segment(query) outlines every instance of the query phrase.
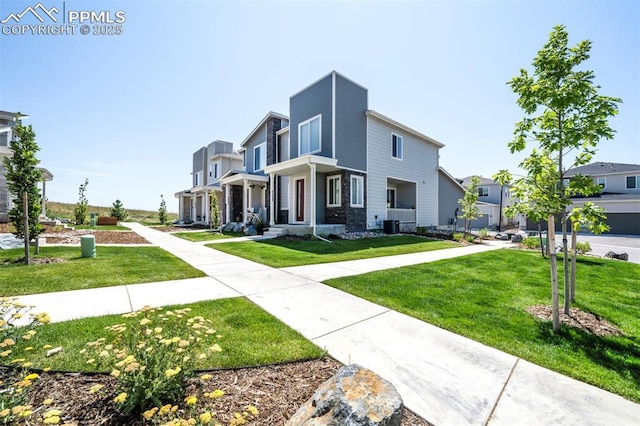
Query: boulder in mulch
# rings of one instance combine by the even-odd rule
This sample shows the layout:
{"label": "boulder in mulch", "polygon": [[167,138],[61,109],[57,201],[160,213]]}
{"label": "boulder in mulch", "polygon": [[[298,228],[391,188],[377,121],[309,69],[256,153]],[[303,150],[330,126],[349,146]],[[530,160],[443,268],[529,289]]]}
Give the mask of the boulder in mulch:
{"label": "boulder in mulch", "polygon": [[340,369],[335,375],[320,386],[311,399],[304,403],[294,416],[288,420],[285,426],[327,426],[331,425],[352,426],[400,426],[404,408],[402,399],[392,384],[371,371],[356,364],[351,364]]}
{"label": "boulder in mulch", "polygon": [[612,251],[608,251],[604,256],[606,258],[616,259],[626,261],[628,261],[628,253],[616,253]]}

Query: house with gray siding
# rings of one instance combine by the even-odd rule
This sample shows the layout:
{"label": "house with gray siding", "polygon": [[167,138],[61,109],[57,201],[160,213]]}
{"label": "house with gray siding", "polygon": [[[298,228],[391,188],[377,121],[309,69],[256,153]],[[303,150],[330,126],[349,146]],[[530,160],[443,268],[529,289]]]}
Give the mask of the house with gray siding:
{"label": "house with gray siding", "polygon": [[580,207],[589,201],[604,209],[607,217],[606,223],[611,227],[609,233],[614,234],[640,235],[640,164],[631,164],[604,162],[596,162],[569,170],[564,174],[565,178],[570,179],[576,175],[588,176],[601,187],[602,193],[584,198],[577,197],[572,199],[572,205],[568,208]]}
{"label": "house with gray siding", "polygon": [[382,229],[385,220],[398,220],[402,229],[413,229],[417,226],[436,226],[439,222],[438,197],[438,151],[444,145],[418,131],[369,108],[368,103],[368,89],[334,71],[291,96],[288,127],[276,132],[276,161],[268,164],[262,171],[267,179],[265,199],[270,227],[298,234],[325,234],[372,229]]}
{"label": "house with gray siding", "polygon": [[228,171],[240,168],[242,163],[242,156],[233,151],[233,143],[220,140],[216,140],[194,152],[192,156],[191,188],[175,193],[175,197],[178,198],[178,212],[179,220],[185,223],[191,223],[203,225],[209,225],[211,221],[210,213],[211,197],[211,190],[215,193],[222,216],[222,223],[228,221],[225,212],[224,196],[221,179]]}
{"label": "house with gray siding", "polygon": [[[511,218],[504,214],[505,209],[511,205],[512,200],[508,185],[502,185],[489,178],[478,176],[480,181],[477,187],[478,193],[478,200],[477,205],[481,212],[481,216],[471,222],[471,228],[497,228],[501,229],[506,226],[510,226],[519,225],[522,221],[523,227],[526,220],[522,217]],[[467,188],[470,184],[472,176],[468,176],[459,180],[463,187]],[[458,222],[463,223],[462,218]]]}

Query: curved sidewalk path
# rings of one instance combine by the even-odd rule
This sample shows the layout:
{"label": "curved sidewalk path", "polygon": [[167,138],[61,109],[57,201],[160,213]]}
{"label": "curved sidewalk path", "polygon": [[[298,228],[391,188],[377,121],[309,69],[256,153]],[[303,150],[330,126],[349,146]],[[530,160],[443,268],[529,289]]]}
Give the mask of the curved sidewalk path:
{"label": "curved sidewalk path", "polygon": [[126,312],[148,305],[179,304],[211,299],[242,296],[246,297],[327,351],[342,363],[357,363],[374,371],[394,384],[402,396],[406,406],[434,425],[634,425],[640,418],[640,406],[619,396],[548,370],[484,345],[322,284],[321,280],[455,257],[500,248],[505,244],[473,246],[397,256],[277,269],[220,252],[135,223],[126,223],[129,227],[152,243],[166,250],[206,273],[207,277],[185,280],[25,296],[21,300],[48,312],[54,321],[82,317]]}

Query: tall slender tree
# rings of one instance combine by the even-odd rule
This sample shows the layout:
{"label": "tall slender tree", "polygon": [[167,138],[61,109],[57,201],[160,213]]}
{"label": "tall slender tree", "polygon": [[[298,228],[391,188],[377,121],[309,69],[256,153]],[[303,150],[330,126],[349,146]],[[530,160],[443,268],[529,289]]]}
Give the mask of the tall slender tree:
{"label": "tall slender tree", "polygon": [[167,212],[166,203],[164,198],[162,194],[161,196],[161,200],[159,210],[158,209],[159,215],[159,220],[162,225],[165,225],[167,220]]}
{"label": "tall slender tree", "polygon": [[88,206],[88,201],[86,197],[86,188],[89,182],[89,181],[86,177],[84,183],[79,186],[78,197],[78,203],[74,209],[74,213],[75,221],[77,225],[82,225],[87,222]]}
{"label": "tall slender tree", "polygon": [[220,216],[220,209],[218,204],[218,200],[216,194],[214,190],[210,190],[210,214],[211,220],[210,222],[211,228],[219,228],[221,219]]}
{"label": "tall slender tree", "polygon": [[[559,216],[561,221],[563,252],[568,253],[567,228],[567,208],[571,203],[570,197],[576,195],[592,195],[600,190],[589,177],[577,176],[565,181],[567,171],[590,162],[600,139],[611,139],[615,131],[608,125],[608,119],[617,113],[620,99],[598,94],[600,87],[593,83],[594,71],[580,69],[581,64],[589,58],[592,42],[587,39],[570,48],[568,44],[568,33],[564,26],[558,25],[552,31],[547,42],[534,58],[532,75],[525,69],[507,83],[518,96],[517,103],[527,115],[515,125],[514,138],[508,145],[512,153],[524,151],[528,142],[535,142],[538,146],[520,165],[528,175],[514,181],[512,192],[520,200],[511,206],[511,212],[529,213],[538,218],[546,217],[548,224],[550,251],[552,294],[558,294],[555,245],[555,216]],[[570,297],[568,256],[564,255],[564,268],[565,311],[568,313]],[[554,332],[559,330],[557,298],[552,297]],[[494,178],[502,184],[512,179],[508,171],[502,171]]]}
{"label": "tall slender tree", "polygon": [[480,182],[480,178],[477,176],[472,176],[469,184],[465,189],[464,198],[457,200],[461,207],[461,211],[458,217],[464,219],[465,223],[465,232],[470,232],[470,227],[471,221],[478,218],[481,213],[477,205],[479,195],[478,190],[478,186]]}
{"label": "tall slender tree", "polygon": [[36,135],[31,125],[26,126],[22,124],[20,113],[16,113],[13,131],[14,136],[9,145],[12,155],[4,158],[3,162],[6,172],[7,185],[12,197],[13,206],[9,213],[9,218],[15,229],[15,235],[20,238],[25,238],[25,259],[29,264],[29,248],[30,240],[37,239],[43,228],[38,219],[41,212],[41,196],[38,184],[42,178],[41,170],[37,167],[39,162],[35,154],[40,150],[35,139]]}

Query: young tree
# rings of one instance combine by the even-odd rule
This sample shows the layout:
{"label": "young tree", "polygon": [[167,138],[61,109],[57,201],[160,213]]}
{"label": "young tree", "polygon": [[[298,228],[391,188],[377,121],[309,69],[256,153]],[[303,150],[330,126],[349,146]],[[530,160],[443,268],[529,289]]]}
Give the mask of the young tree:
{"label": "young tree", "polygon": [[88,201],[85,194],[86,192],[86,188],[89,182],[86,177],[84,183],[80,185],[79,190],[79,199],[77,204],[74,210],[75,223],[78,225],[82,225],[86,223],[87,219],[88,209]]}
{"label": "young tree", "polygon": [[[43,229],[38,220],[41,210],[41,195],[37,185],[42,178],[41,170],[36,166],[40,163],[36,156],[39,148],[35,140],[35,134],[31,125],[23,126],[18,112],[15,118],[15,125],[13,129],[14,136],[9,145],[12,155],[4,158],[3,162],[6,172],[7,185],[12,197],[13,206],[9,213],[9,218],[16,230],[14,235],[25,240],[25,261],[29,264],[29,245],[31,238],[36,240]],[[38,248],[36,243],[36,253]]]}
{"label": "young tree", "polygon": [[211,190],[210,193],[210,210],[211,224],[211,228],[218,228],[220,225],[220,211],[217,198],[215,191]]}
{"label": "young tree", "polygon": [[165,198],[164,200],[163,195],[161,195],[161,201],[159,209],[159,220],[162,225],[165,225],[167,220],[167,212]]}
{"label": "young tree", "polygon": [[[587,39],[572,47],[568,47],[568,34],[564,26],[557,25],[552,31],[548,41],[538,53],[533,62],[534,71],[531,75],[524,69],[507,83],[518,96],[517,104],[524,110],[526,115],[516,126],[513,140],[508,145],[512,153],[524,151],[528,141],[535,141],[539,148],[519,165],[528,173],[526,177],[516,180],[514,193],[523,207],[513,206],[512,211],[531,211],[538,217],[546,216],[548,222],[551,268],[552,294],[557,291],[557,278],[555,244],[555,215],[560,216],[564,254],[568,252],[567,231],[567,208],[571,203],[570,197],[579,194],[587,196],[600,190],[590,178],[580,176],[574,177],[565,185],[565,175],[568,170],[590,162],[600,139],[611,139],[615,131],[608,126],[608,119],[618,113],[619,98],[598,95],[599,86],[593,84],[594,75],[593,71],[576,69],[588,58],[592,43]],[[570,298],[568,255],[564,258],[565,312]],[[554,313],[554,331],[559,331],[557,300],[552,302]],[[512,178],[507,171],[501,171],[495,179],[502,183]]]}
{"label": "young tree", "polygon": [[122,203],[118,198],[113,204],[111,209],[110,216],[114,217],[119,221],[123,221],[127,218],[128,214]]}
{"label": "young tree", "polygon": [[470,227],[471,221],[478,218],[481,213],[477,205],[479,195],[478,190],[478,185],[481,179],[477,176],[472,176],[469,184],[465,189],[464,198],[457,201],[461,207],[461,214],[458,215],[459,218],[463,218],[465,221],[465,232],[470,232]]}

